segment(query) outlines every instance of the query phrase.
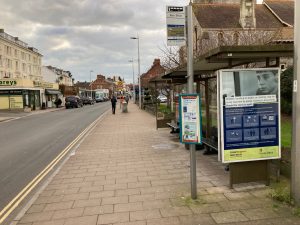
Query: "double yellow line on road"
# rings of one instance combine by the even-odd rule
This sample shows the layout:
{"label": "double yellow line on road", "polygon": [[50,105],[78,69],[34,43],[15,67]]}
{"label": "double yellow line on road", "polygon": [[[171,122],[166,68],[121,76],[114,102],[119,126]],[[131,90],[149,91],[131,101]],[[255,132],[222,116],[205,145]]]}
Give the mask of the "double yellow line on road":
{"label": "double yellow line on road", "polygon": [[97,123],[103,116],[102,114],[99,118],[92,123],[83,131],[65,148],[53,161],[49,163],[47,167],[34,178],[26,187],[22,189],[16,197],[6,205],[0,213],[0,224],[6,219],[21,202],[32,190],[32,189],[36,187],[43,178],[53,169],[68,152],[77,144],[79,140],[87,134]]}

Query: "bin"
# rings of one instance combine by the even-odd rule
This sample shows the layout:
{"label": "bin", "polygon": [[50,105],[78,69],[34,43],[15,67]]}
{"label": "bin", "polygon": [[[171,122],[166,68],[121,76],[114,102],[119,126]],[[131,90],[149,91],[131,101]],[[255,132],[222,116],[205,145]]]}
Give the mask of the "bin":
{"label": "bin", "polygon": [[122,104],[122,111],[123,113],[127,113],[128,112],[127,105],[128,105],[126,101],[125,100]]}

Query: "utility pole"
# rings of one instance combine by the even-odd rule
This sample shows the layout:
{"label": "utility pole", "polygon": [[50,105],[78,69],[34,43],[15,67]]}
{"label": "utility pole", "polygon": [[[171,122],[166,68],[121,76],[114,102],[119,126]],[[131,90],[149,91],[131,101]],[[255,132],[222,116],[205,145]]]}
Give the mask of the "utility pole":
{"label": "utility pole", "polygon": [[[193,21],[192,2],[191,0],[189,4],[187,7],[187,49],[188,53],[187,56],[187,63],[188,69],[187,67],[188,85],[188,93],[193,95],[194,91],[194,78],[193,57]],[[191,190],[191,198],[196,200],[197,196],[197,186],[196,165],[196,153],[195,144],[191,144],[189,145],[190,151],[190,170]]]}
{"label": "utility pole", "polygon": [[133,84],[132,82],[133,88],[133,94],[134,104],[136,100],[135,94],[136,96],[135,91],[135,83],[134,68],[134,61],[132,57],[132,60],[127,61],[132,63],[133,80]]}
{"label": "utility pole", "polygon": [[92,99],[92,85],[91,74],[93,71],[94,70],[90,70],[90,96]]}
{"label": "utility pole", "polygon": [[300,61],[299,57],[300,39],[300,13],[299,15],[300,8],[300,4],[299,0],[294,2],[295,6],[295,12],[294,10],[295,15],[294,22],[294,76],[293,99],[293,111],[292,115],[293,119],[292,145],[291,160],[292,158],[292,174],[291,189],[292,197],[298,207],[300,204],[300,146],[300,141],[299,137],[300,133],[300,92],[297,91],[297,81],[300,80]]}
{"label": "utility pole", "polygon": [[139,108],[142,109],[141,94],[141,81],[140,66],[140,51],[139,40],[139,36],[138,33],[136,37],[130,37],[130,39],[137,40],[138,48],[138,81],[139,83],[138,82],[139,88]]}

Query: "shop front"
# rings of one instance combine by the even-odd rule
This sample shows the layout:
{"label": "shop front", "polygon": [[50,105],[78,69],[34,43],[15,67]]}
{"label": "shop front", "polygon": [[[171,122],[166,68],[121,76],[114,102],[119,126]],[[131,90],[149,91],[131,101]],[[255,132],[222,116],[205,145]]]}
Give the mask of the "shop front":
{"label": "shop front", "polygon": [[0,110],[35,110],[40,108],[40,95],[41,89],[33,87],[33,83],[31,80],[19,79],[1,79],[0,82]]}
{"label": "shop front", "polygon": [[0,79],[0,110],[22,110],[27,111],[38,110],[42,108],[45,103],[45,107],[47,102],[51,102],[51,106],[48,107],[53,107],[52,104],[55,100],[62,93],[58,89],[58,84],[43,82],[34,81],[26,79]]}
{"label": "shop front", "polygon": [[42,88],[41,95],[41,101],[42,109],[56,107],[54,103],[58,98],[61,98],[62,101],[62,94],[60,90],[58,88],[58,84],[56,83],[43,82],[37,81],[33,81],[33,85],[36,87],[38,87]]}
{"label": "shop front", "polygon": [[62,101],[62,94],[59,90],[49,89],[45,89],[45,93],[46,101],[45,103],[47,108],[57,107],[55,106],[55,102],[59,97]]}

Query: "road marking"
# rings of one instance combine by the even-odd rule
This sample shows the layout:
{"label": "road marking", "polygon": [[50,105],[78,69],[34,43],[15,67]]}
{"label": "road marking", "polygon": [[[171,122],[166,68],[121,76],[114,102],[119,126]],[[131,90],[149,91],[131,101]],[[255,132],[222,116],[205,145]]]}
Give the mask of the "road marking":
{"label": "road marking", "polygon": [[106,113],[104,113],[93,122],[74,139],[57,157],[45,167],[45,169],[36,176],[26,187],[22,189],[14,199],[6,205],[0,213],[0,224],[4,221],[21,202],[31,191],[32,189],[36,187],[43,178],[57,165],[60,161],[77,143],[83,137],[99,122]]}

